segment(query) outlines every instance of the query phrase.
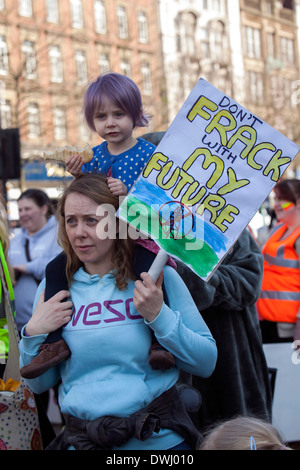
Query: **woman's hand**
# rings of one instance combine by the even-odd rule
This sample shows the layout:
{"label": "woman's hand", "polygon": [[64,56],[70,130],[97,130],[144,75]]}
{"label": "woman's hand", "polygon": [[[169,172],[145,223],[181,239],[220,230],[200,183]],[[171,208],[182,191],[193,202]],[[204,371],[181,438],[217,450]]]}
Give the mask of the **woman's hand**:
{"label": "woman's hand", "polygon": [[25,264],[21,265],[19,265],[13,266],[13,268],[15,272],[15,273],[20,275],[21,274],[27,273],[27,265]]}
{"label": "woman's hand", "polygon": [[66,169],[73,177],[77,177],[82,174],[82,170],[81,169],[83,162],[81,157],[78,153],[77,155],[73,155],[66,160]]}
{"label": "woman's hand", "polygon": [[110,190],[112,194],[119,196],[125,196],[127,193],[127,188],[123,182],[120,179],[116,178],[108,177],[107,179],[107,183]]}
{"label": "woman's hand", "polygon": [[136,309],[140,314],[143,317],[150,322],[154,320],[160,312],[163,302],[163,294],[162,290],[163,276],[163,272],[161,273],[155,284],[152,278],[149,274],[144,272],[141,275],[142,282],[141,280],[136,281],[135,284],[133,302]]}
{"label": "woman's hand", "polygon": [[70,300],[63,302],[63,300],[70,297],[70,293],[65,290],[61,290],[46,302],[44,300],[44,290],[42,293],[31,317],[26,326],[26,333],[31,336],[42,334],[47,334],[59,328],[67,323],[71,320],[73,303]]}

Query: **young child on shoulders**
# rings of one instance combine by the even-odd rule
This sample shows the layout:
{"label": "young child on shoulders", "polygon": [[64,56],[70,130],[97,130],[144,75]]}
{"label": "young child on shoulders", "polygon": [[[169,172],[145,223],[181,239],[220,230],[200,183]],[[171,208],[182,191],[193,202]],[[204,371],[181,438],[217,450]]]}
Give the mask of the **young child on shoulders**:
{"label": "young child on shoulders", "polygon": [[[111,72],[100,76],[90,84],[84,96],[83,113],[88,127],[102,138],[103,142],[93,148],[94,156],[90,162],[84,164],[79,154],[71,156],[66,162],[66,170],[76,177],[83,173],[103,173],[107,175],[107,183],[112,193],[118,196],[125,196],[131,188],[153,153],[156,146],[140,137],[135,139],[133,132],[136,127],[147,127],[149,120],[143,109],[141,94],[137,86],[130,78],[118,73]],[[70,354],[69,348],[61,337],[61,329],[48,335],[47,339],[40,349],[39,355],[29,364],[21,369],[21,375],[25,378],[33,378],[40,375],[50,368],[65,360]],[[66,258],[64,252],[47,265],[46,278],[45,302],[59,291],[68,288],[65,272]],[[137,239],[138,249],[143,250],[143,263],[135,264],[135,273],[138,279],[142,272],[147,272],[160,248],[151,240]],[[153,368],[168,369],[176,364],[173,355],[161,347],[154,339],[149,360]],[[168,264],[176,266],[173,260],[169,258]],[[142,259],[138,255],[137,260]]]}
{"label": "young child on shoulders", "polygon": [[138,87],[129,77],[116,73],[108,73],[101,76],[89,86],[84,98],[83,111],[86,122],[89,128],[104,140],[101,144],[93,148],[94,157],[89,163],[83,164],[80,155],[70,157],[66,162],[66,169],[75,177],[82,173],[103,173],[108,175],[108,184],[112,193],[116,195],[126,195],[150,158],[155,149],[154,145],[142,138],[135,138],[133,134],[134,128],[147,126],[149,121],[143,109],[141,96]]}

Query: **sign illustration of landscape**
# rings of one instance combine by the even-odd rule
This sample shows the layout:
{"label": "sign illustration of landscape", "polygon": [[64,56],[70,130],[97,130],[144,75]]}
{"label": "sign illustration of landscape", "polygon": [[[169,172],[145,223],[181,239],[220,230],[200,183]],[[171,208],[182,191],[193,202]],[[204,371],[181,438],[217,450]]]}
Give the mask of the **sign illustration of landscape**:
{"label": "sign illustration of landscape", "polygon": [[121,204],[117,216],[139,231],[145,237],[151,237],[161,248],[174,257],[182,261],[204,280],[208,280],[273,188],[298,152],[300,148],[286,137],[203,79],[200,79],[185,102],[134,185]]}

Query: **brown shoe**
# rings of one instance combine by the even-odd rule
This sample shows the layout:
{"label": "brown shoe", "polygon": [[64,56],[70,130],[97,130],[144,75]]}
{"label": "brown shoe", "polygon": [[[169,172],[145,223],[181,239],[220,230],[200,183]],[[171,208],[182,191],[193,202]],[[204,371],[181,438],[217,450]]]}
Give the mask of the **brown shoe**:
{"label": "brown shoe", "polygon": [[71,355],[71,351],[63,339],[61,339],[54,343],[45,343],[40,346],[39,350],[39,354],[27,365],[22,367],[20,370],[21,375],[23,378],[30,379],[36,378],[44,373],[49,369],[57,365],[67,359]]}
{"label": "brown shoe", "polygon": [[152,368],[158,370],[166,370],[170,368],[175,366],[175,360],[173,354],[168,351],[162,347],[159,343],[156,343],[151,346],[150,353],[149,361],[148,361]]}

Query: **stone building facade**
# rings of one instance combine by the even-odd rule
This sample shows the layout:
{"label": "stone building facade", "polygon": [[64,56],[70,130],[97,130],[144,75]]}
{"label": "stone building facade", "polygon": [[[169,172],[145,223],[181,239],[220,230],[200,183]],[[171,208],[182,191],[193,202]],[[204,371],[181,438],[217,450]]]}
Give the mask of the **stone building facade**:
{"label": "stone building facade", "polygon": [[0,85],[1,119],[2,127],[19,127],[21,135],[22,155],[24,159],[40,158],[43,150],[67,145],[80,145],[85,142],[95,143],[97,136],[89,133],[82,122],[81,109],[84,92],[88,83],[106,70],[113,70],[130,76],[138,85],[142,93],[144,104],[149,114],[153,115],[149,130],[164,128],[162,105],[162,70],[159,31],[156,2],[151,0],[0,0]]}
{"label": "stone building facade", "polygon": [[[300,143],[299,121],[300,99],[299,48],[300,2],[279,0],[159,0],[161,22],[163,59],[166,82],[168,110],[170,123],[175,116],[198,79],[202,77],[221,90],[227,95],[267,122],[295,142]],[[290,168],[295,168],[299,161],[298,156]]]}

